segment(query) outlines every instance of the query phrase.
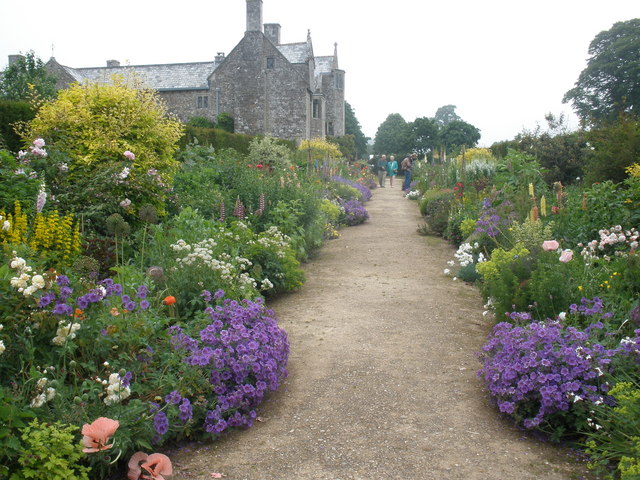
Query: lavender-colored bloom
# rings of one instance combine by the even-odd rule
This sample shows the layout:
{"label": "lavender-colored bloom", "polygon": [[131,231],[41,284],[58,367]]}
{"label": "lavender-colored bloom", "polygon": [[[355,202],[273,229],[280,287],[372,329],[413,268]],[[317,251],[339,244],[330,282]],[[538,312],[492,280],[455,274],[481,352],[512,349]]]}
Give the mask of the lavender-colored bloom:
{"label": "lavender-colored bloom", "polygon": [[146,310],[150,307],[150,303],[145,299],[139,303],[139,305],[141,310]]}
{"label": "lavender-colored bloom", "polygon": [[160,435],[164,435],[168,432],[169,428],[169,422],[167,417],[165,413],[159,410],[154,416],[154,428],[156,432]]}
{"label": "lavender-colored bloom", "polygon": [[124,308],[130,312],[134,311],[136,307],[136,303],[133,301],[128,301],[124,306],[123,304]]}
{"label": "lavender-colored bloom", "polygon": [[208,290],[204,290],[201,294],[201,295],[205,301],[207,303],[211,302],[212,298],[212,294]]}
{"label": "lavender-colored bloom", "polygon": [[131,383],[133,376],[132,372],[128,371],[127,371],[125,375],[121,378],[121,382],[123,387],[129,387]]}
{"label": "lavender-colored bloom", "polygon": [[192,406],[188,398],[183,398],[181,403],[179,407],[179,412],[180,410],[179,416],[180,420],[185,423],[192,419],[193,414],[192,410]]}
{"label": "lavender-colored bloom", "polygon": [[345,184],[350,186],[360,191],[361,195],[361,200],[364,202],[368,201],[372,198],[372,194],[369,188],[359,183],[344,178],[340,176],[334,176],[330,178],[332,181]]}
{"label": "lavender-colored bloom", "polygon": [[58,303],[54,308],[52,311],[52,314],[57,315],[62,315],[67,316],[72,315],[73,311],[71,307],[63,303]]}
{"label": "lavender-colored bloom", "polygon": [[182,398],[182,397],[178,391],[175,390],[165,396],[165,402],[168,403],[172,404],[176,404],[176,405],[181,402]]}
{"label": "lavender-colored bloom", "polygon": [[67,276],[63,275],[58,275],[56,279],[56,283],[60,286],[68,286],[69,284],[69,279]]}
{"label": "lavender-colored bloom", "polygon": [[226,295],[225,294],[224,290],[220,289],[219,289],[214,293],[213,298],[217,300],[222,298]]}
{"label": "lavender-colored bloom", "polygon": [[149,288],[144,285],[140,285],[137,289],[136,296],[141,299],[147,298],[146,297],[149,292]]}
{"label": "lavender-colored bloom", "polygon": [[38,307],[43,308],[44,308],[50,304],[51,302],[55,300],[55,294],[52,292],[48,292],[48,293],[42,296],[38,301]]}
{"label": "lavender-colored bloom", "polygon": [[341,206],[343,207],[344,211],[344,223],[350,226],[357,225],[366,221],[369,217],[368,211],[364,207],[360,201],[354,200],[350,200],[345,202],[341,202]]}

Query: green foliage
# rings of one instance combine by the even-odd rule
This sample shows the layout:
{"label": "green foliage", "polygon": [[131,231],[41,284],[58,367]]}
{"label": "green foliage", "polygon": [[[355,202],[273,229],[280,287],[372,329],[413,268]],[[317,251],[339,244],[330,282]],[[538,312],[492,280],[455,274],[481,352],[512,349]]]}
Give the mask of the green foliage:
{"label": "green foliage", "polygon": [[443,235],[447,226],[453,199],[452,191],[445,189],[434,189],[426,191],[419,203],[420,211],[425,218],[426,222],[434,234],[438,235]]}
{"label": "green foliage", "polygon": [[9,465],[16,463],[19,454],[23,451],[23,447],[20,441],[20,436],[19,431],[23,429],[27,426],[27,420],[33,418],[34,414],[30,411],[24,411],[11,395],[8,390],[0,386],[0,478],[4,478],[9,471]]}
{"label": "green foliage", "polygon": [[590,57],[587,61],[587,66],[580,74],[575,86],[565,94],[563,101],[572,103],[577,114],[583,124],[592,125],[605,121],[615,121],[620,114],[630,114],[636,116],[640,107],[640,92],[637,81],[640,64],[640,18],[616,23],[608,30],[600,32],[590,43],[588,51]]}
{"label": "green foliage", "polygon": [[600,125],[587,132],[587,138],[593,149],[585,171],[585,183],[590,183],[610,180],[616,182],[620,182],[627,178],[626,168],[637,162],[640,157],[640,120],[629,116],[621,116],[614,122]]}
{"label": "green foliage", "polygon": [[218,115],[217,120],[217,124],[219,128],[229,133],[234,133],[235,129],[233,117],[229,113],[223,112]]}
{"label": "green foliage", "polygon": [[[166,116],[166,108],[160,101],[157,93],[128,84],[121,77],[114,77],[111,85],[76,84],[61,92],[56,100],[43,106],[23,134],[23,141],[28,142],[39,136],[46,139],[50,159],[41,173],[64,211],[72,211],[92,221],[86,226],[99,233],[104,233],[104,218],[115,212],[129,216],[128,220],[133,222],[140,207],[147,204],[155,206],[160,213],[164,212],[164,204],[177,164],[173,158],[183,128],[179,122]],[[65,173],[61,175],[61,165],[65,165]]]}
{"label": "green foliage", "polygon": [[450,104],[439,107],[435,113],[434,117],[434,121],[441,127],[443,127],[454,121],[458,121],[462,120],[455,112],[456,106]]}
{"label": "green foliage", "polygon": [[461,120],[453,120],[444,126],[441,131],[439,136],[441,144],[445,146],[448,150],[452,150],[458,147],[464,146],[471,147],[475,146],[480,138],[480,130],[474,126]]}
{"label": "green foliage", "polygon": [[547,223],[540,221],[533,222],[529,221],[519,222],[514,220],[510,226],[508,232],[508,236],[513,244],[522,244],[525,248],[531,252],[538,252],[542,251],[542,246],[544,241],[550,240],[554,239],[554,228],[555,224],[552,221]]}
{"label": "green foliage", "polygon": [[22,147],[22,143],[19,135],[15,132],[14,125],[21,122],[27,122],[34,118],[35,114],[35,110],[31,104],[25,101],[4,100],[0,100],[0,137],[5,143],[4,147],[13,152],[17,152]]}
{"label": "green foliage", "polygon": [[354,137],[355,149],[355,159],[366,158],[367,152],[367,145],[369,138],[365,136],[362,131],[361,126],[355,114],[355,111],[349,103],[345,101],[345,135],[351,135]]}
{"label": "green foliage", "polygon": [[323,199],[319,207],[320,211],[326,216],[328,223],[335,225],[337,225],[338,220],[341,214],[341,210],[339,206],[327,199]]}
{"label": "green foliage", "polygon": [[0,79],[0,97],[7,100],[27,101],[36,96],[42,99],[49,99],[54,97],[56,92],[56,78],[50,75],[47,70],[45,65],[40,58],[36,57],[34,51],[29,51],[25,55],[20,57],[16,62],[10,65],[3,71],[3,75]]}
{"label": "green foliage", "polygon": [[[0,211],[8,212],[12,210],[17,199],[25,209],[31,211],[35,210],[35,204],[40,184],[40,179],[29,177],[30,169],[21,164],[6,150],[0,150]],[[15,173],[20,171],[20,167],[24,173]]]}
{"label": "green foliage", "polygon": [[395,155],[397,157],[401,157],[411,150],[410,134],[408,125],[401,115],[397,114],[390,114],[383,123],[379,126],[375,136],[374,145],[374,153],[379,154]]}
{"label": "green foliage", "polygon": [[24,444],[24,449],[18,460],[22,469],[10,476],[11,480],[41,479],[62,480],[89,480],[89,469],[79,464],[80,460],[84,457],[81,446],[74,437],[74,433],[78,431],[78,427],[71,425],[64,425],[58,422],[52,424],[42,423],[35,420],[24,429],[21,437]]}
{"label": "green foliage", "polygon": [[279,143],[272,137],[267,136],[265,137],[256,137],[250,142],[247,160],[249,164],[260,165],[273,169],[283,169],[288,168],[291,164],[291,156],[293,152],[285,146]]}
{"label": "green foliage", "polygon": [[421,118],[417,118],[409,125],[412,145],[412,150],[422,155],[430,154],[432,157],[432,152],[437,150],[440,126],[437,120],[431,118],[423,117]]}
{"label": "green foliage", "polygon": [[198,116],[194,117],[191,117],[188,121],[186,125],[199,128],[215,128],[215,122],[206,117]]}
{"label": "green foliage", "polygon": [[352,161],[356,159],[356,152],[355,137],[348,134],[340,137],[327,137],[327,141],[336,145],[340,150],[341,156],[347,159]]}

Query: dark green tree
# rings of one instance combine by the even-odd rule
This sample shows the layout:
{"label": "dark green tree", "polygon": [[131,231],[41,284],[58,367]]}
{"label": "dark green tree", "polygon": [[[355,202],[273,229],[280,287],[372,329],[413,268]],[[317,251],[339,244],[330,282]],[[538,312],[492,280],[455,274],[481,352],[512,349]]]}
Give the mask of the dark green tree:
{"label": "dark green tree", "polygon": [[443,127],[451,122],[456,121],[463,120],[455,113],[456,105],[446,105],[439,108],[436,112],[434,118],[435,122],[441,127]]}
{"label": "dark green tree", "polygon": [[640,106],[640,18],[626,21],[615,23],[611,29],[599,33],[589,45],[587,66],[580,74],[575,86],[564,95],[563,102],[571,102],[576,113],[585,126],[614,121],[622,114],[638,117]]}
{"label": "dark green tree", "polygon": [[455,150],[462,146],[471,147],[475,146],[479,140],[481,135],[479,129],[472,125],[461,120],[453,120],[442,128],[440,132],[440,142],[450,154]]}
{"label": "dark green tree", "polygon": [[235,126],[234,125],[234,119],[229,113],[223,112],[218,115],[217,120],[217,127],[230,133],[234,133]]}
{"label": "dark green tree", "polygon": [[354,137],[355,147],[355,158],[357,159],[366,157],[367,152],[367,145],[369,138],[365,136],[362,131],[361,126],[355,115],[355,111],[348,102],[345,102],[345,135],[351,135]]}
{"label": "dark green tree", "polygon": [[411,151],[411,135],[409,125],[400,114],[395,113],[389,115],[383,123],[379,126],[375,136],[374,145],[374,153],[401,156]]}
{"label": "dark green tree", "polygon": [[356,149],[355,138],[353,134],[348,134],[338,137],[327,137],[327,141],[336,145],[337,145],[341,152],[344,157],[350,160],[356,160]]}
{"label": "dark green tree", "polygon": [[411,150],[422,155],[429,155],[437,148],[440,128],[438,123],[434,118],[422,117],[421,118],[417,118],[409,124],[410,134],[410,139],[412,146]]}
{"label": "dark green tree", "polygon": [[28,101],[35,95],[41,99],[49,99],[55,97],[56,91],[56,78],[49,74],[44,64],[40,58],[36,57],[34,51],[29,51],[26,55],[22,56],[15,62],[8,66],[3,72],[0,82],[0,97],[9,100]]}

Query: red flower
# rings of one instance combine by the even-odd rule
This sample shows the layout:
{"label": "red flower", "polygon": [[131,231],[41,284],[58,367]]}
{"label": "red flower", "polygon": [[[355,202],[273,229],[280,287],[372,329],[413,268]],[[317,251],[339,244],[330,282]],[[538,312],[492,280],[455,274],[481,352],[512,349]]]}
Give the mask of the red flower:
{"label": "red flower", "polygon": [[265,167],[261,164],[257,164],[256,167],[257,168],[261,169],[261,168]]}
{"label": "red flower", "polygon": [[163,300],[163,304],[166,305],[172,305],[176,303],[176,298],[173,296],[168,296]]}

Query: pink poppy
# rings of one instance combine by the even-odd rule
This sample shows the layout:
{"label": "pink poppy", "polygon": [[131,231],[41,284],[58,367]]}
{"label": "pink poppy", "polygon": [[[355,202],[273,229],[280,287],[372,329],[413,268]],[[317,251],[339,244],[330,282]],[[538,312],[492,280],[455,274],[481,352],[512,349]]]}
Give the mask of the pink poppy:
{"label": "pink poppy", "polygon": [[543,250],[548,251],[553,251],[557,250],[560,246],[558,242],[554,240],[547,240],[549,241],[544,241],[542,246]]}
{"label": "pink poppy", "polygon": [[114,444],[106,445],[110,437],[114,435],[119,426],[119,422],[105,417],[100,417],[90,424],[84,424],[81,432],[83,436],[82,443],[84,445],[83,452],[88,453],[93,453],[111,448]]}
{"label": "pink poppy", "polygon": [[129,471],[127,477],[130,480],[164,480],[164,476],[172,475],[172,465],[170,460],[165,454],[155,453],[148,455],[143,452],[136,452],[131,458],[128,463]]}
{"label": "pink poppy", "polygon": [[572,260],[573,256],[573,251],[567,249],[562,252],[559,259],[560,262],[566,263]]}

